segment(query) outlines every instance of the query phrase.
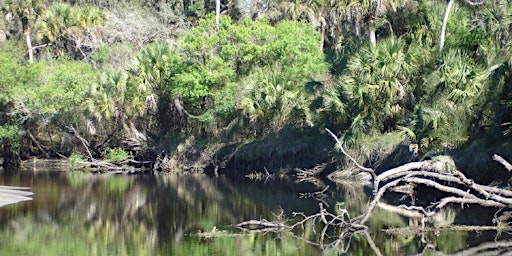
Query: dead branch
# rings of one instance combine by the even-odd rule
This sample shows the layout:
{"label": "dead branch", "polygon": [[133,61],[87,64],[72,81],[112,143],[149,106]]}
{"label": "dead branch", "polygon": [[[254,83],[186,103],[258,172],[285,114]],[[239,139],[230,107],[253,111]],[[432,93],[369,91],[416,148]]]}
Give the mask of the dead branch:
{"label": "dead branch", "polygon": [[[490,186],[478,184],[464,176],[460,171],[454,170],[455,166],[451,166],[453,162],[449,157],[440,157],[434,159],[408,163],[388,170],[376,176],[371,168],[364,167],[357,163],[354,158],[349,155],[343,150],[342,143],[330,130],[326,129],[329,134],[335,139],[341,149],[342,153],[363,170],[371,172],[374,179],[374,189],[373,198],[370,203],[366,212],[359,216],[353,219],[362,225],[367,221],[373,210],[380,202],[385,193],[407,184],[428,186],[447,195],[447,196],[434,203],[427,210],[420,206],[410,205],[404,205],[400,207],[406,210],[407,214],[416,216],[420,213],[423,224],[425,219],[431,217],[448,204],[477,204],[486,207],[506,207],[512,206],[512,191]],[[512,165],[498,155],[494,155],[493,159],[499,162],[508,169],[512,169]],[[386,208],[386,204],[382,205]]]}
{"label": "dead branch", "polygon": [[82,144],[86,150],[88,154],[91,161],[94,159],[91,152],[90,153],[89,145],[90,145],[88,141],[80,135],[78,131],[71,125],[68,128],[72,131],[74,136],[81,141]]}
{"label": "dead branch", "polygon": [[341,152],[346,156],[360,169],[371,174],[371,175],[374,180],[374,194],[376,190],[377,189],[379,180],[376,176],[375,172],[372,168],[368,168],[361,165],[351,156],[344,150],[342,142],[339,139],[334,133],[327,128],[325,130],[334,138],[337,143],[339,147]]}
{"label": "dead branch", "polygon": [[41,150],[46,156],[46,158],[49,158],[49,154],[48,153],[45,149],[45,148],[33,135],[28,128],[27,130],[26,128],[26,131],[32,141],[35,143],[39,150]]}
{"label": "dead branch", "polygon": [[282,229],[286,227],[283,223],[277,222],[271,222],[267,220],[264,219],[260,220],[253,220],[245,221],[234,226],[237,228],[245,231],[258,232],[277,231]]}
{"label": "dead branch", "polygon": [[402,216],[410,218],[418,218],[416,219],[422,218],[425,214],[426,213],[422,211],[425,209],[421,208],[417,208],[413,206],[399,205],[400,206],[391,205],[386,203],[380,202],[378,202],[377,205],[380,208],[387,211],[388,212],[396,213]]}
{"label": "dead branch", "polygon": [[502,165],[510,172],[512,169],[512,164],[511,164],[502,157],[500,155],[496,154],[494,154],[492,158],[492,159],[496,161]]}
{"label": "dead branch", "polygon": [[[333,246],[348,249],[352,235],[363,232],[376,255],[382,255],[367,232],[366,223],[376,206],[409,218],[421,218],[421,230],[426,230],[425,224],[427,220],[434,220],[434,216],[449,205],[460,205],[462,209],[467,205],[471,204],[500,209],[512,206],[512,191],[497,187],[479,184],[468,178],[461,172],[457,170],[453,160],[447,156],[437,156],[432,159],[408,163],[388,170],[376,175],[373,169],[361,165],[352,157],[346,153],[341,142],[329,129],[325,130],[336,140],[341,152],[353,162],[359,169],[372,175],[374,184],[372,198],[365,212],[351,219],[346,209],[338,209],[342,213],[334,214],[326,210],[323,203],[319,203],[319,212],[311,215],[306,215],[302,213],[292,213],[293,217],[301,218],[290,225],[279,222],[257,221],[250,221],[241,223],[236,226],[246,226],[255,225],[258,229],[278,227],[283,230],[290,231],[297,229],[305,230],[306,223],[318,223],[321,227],[317,242],[307,241],[323,249]],[[411,191],[419,187],[429,188],[442,193],[443,197],[425,206],[416,205],[412,203],[395,206],[384,203],[382,199],[386,193],[393,191],[400,193],[399,187],[409,186]],[[509,242],[491,244],[487,247],[476,248],[462,252],[471,255],[476,255],[485,250],[497,252],[510,252],[501,248],[504,244],[510,247]],[[512,165],[498,155],[494,155],[493,159],[499,162],[508,170],[512,170]],[[302,170],[298,177],[309,177],[317,173],[313,170]],[[323,195],[327,189],[308,195],[316,198]],[[349,241],[347,246],[343,243],[347,237]],[[330,231],[335,232],[334,237]]]}
{"label": "dead branch", "polygon": [[336,135],[328,129],[326,128],[325,130],[335,139],[337,143],[340,148],[340,151],[352,161],[356,166],[362,170],[372,173],[372,175],[375,175],[374,170],[370,168],[365,167],[361,165],[351,156],[347,153],[345,151],[343,147],[343,145]]}

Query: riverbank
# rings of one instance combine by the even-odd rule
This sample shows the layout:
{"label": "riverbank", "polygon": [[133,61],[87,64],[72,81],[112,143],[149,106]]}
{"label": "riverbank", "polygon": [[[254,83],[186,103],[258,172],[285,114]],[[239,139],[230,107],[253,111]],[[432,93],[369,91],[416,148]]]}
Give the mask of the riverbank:
{"label": "riverbank", "polygon": [[[246,140],[246,142],[232,143],[207,142],[196,140],[192,136],[181,143],[177,143],[173,150],[167,153],[153,154],[153,158],[130,160],[117,165],[107,164],[103,165],[84,161],[81,166],[71,163],[71,159],[44,159],[32,158],[22,161],[20,165],[22,169],[34,170],[52,168],[71,168],[84,171],[121,173],[126,174],[146,173],[189,172],[204,172],[210,174],[219,174],[231,176],[243,176],[256,173],[280,173],[295,174],[299,170],[305,170],[315,168],[323,168],[317,172],[323,177],[336,172],[357,169],[351,162],[335,148],[335,141],[325,131],[315,128],[287,127],[280,132],[270,135],[263,139]],[[471,142],[467,147],[433,152],[428,154],[446,155],[452,157],[456,167],[470,178],[484,184],[496,183],[506,185],[511,175],[498,163],[492,160],[493,154],[498,154],[507,159],[512,159],[512,154],[509,149],[508,142],[501,140],[495,136],[487,136]],[[425,154],[420,155],[414,148],[414,144],[404,134],[396,132],[374,136],[367,136],[356,145],[349,146],[346,150],[360,163],[365,166],[371,167],[378,173],[423,158]],[[112,166],[117,168],[108,168]]]}

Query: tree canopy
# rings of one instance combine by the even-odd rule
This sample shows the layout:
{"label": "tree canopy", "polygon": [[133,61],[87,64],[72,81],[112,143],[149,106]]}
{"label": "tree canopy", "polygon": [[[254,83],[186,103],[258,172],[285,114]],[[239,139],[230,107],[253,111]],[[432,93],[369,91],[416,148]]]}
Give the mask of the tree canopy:
{"label": "tree canopy", "polygon": [[31,156],[67,156],[90,148],[92,157],[101,157],[107,149],[120,148],[141,157],[156,157],[158,153],[176,150],[171,146],[193,137],[210,142],[239,142],[269,136],[288,126],[336,130],[346,142],[356,144],[365,136],[400,132],[423,152],[449,147],[463,147],[473,140],[489,134],[500,134],[504,139],[511,135],[511,88],[512,42],[511,38],[512,4],[505,0],[480,2],[411,0],[407,1],[284,1],[222,2],[219,24],[215,21],[215,3],[211,1],[196,2],[127,0],[114,2],[108,1],[6,1],[0,4],[3,17],[0,28],[6,38],[0,45],[0,135],[3,157],[21,159]]}

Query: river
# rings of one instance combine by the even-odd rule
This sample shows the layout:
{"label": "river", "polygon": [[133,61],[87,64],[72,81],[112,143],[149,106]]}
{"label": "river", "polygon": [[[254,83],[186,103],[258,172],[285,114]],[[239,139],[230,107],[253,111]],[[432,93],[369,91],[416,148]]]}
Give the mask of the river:
{"label": "river", "polygon": [[[44,171],[1,171],[0,176],[0,185],[25,186],[34,192],[33,200],[10,205],[0,208],[0,255],[340,255],[408,255],[420,253],[466,253],[476,249],[512,246],[510,235],[493,231],[446,231],[441,228],[437,231],[423,234],[391,233],[382,231],[389,228],[406,227],[412,223],[407,219],[382,210],[376,210],[368,222],[368,237],[359,233],[342,237],[334,247],[324,247],[318,244],[321,227],[312,225],[290,232],[249,232],[236,229],[232,225],[249,220],[263,220],[276,221],[281,212],[281,219],[289,219],[288,223],[292,223],[293,213],[300,212],[309,215],[319,212],[319,199],[309,196],[322,188],[309,183],[301,183],[288,176],[256,181],[244,178],[213,177],[201,174],[145,175],[109,175],[67,171],[48,170]],[[368,191],[364,187],[349,185],[331,184],[325,182],[329,187],[323,200],[325,207],[334,213],[346,208],[350,216],[355,216],[364,210],[368,201]],[[448,220],[461,222],[486,221],[475,207],[474,213],[460,219],[458,210],[448,211],[445,215]],[[331,231],[323,244],[327,244],[340,238],[335,231]]]}

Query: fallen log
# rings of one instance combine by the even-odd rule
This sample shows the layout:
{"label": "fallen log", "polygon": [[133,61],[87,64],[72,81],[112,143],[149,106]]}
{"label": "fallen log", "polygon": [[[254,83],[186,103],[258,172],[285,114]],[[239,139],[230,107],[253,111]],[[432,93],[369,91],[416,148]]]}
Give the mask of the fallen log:
{"label": "fallen log", "polygon": [[241,230],[252,231],[274,231],[279,230],[285,228],[285,224],[278,222],[272,222],[262,219],[264,220],[253,220],[245,221],[235,225],[235,227],[241,229]]}
{"label": "fallen log", "polygon": [[[293,217],[301,217],[294,224],[286,225],[282,222],[275,222],[251,220],[240,223],[235,226],[245,230],[255,230],[292,231],[297,228],[304,230],[307,222],[312,222],[322,226],[316,242],[308,241],[321,249],[332,248],[338,248],[344,239],[357,233],[364,234],[376,255],[382,255],[371,239],[366,224],[375,207],[390,211],[409,218],[421,219],[421,226],[416,230],[438,230],[438,227],[430,228],[425,226],[427,221],[435,224],[435,216],[450,205],[460,205],[462,209],[469,204],[498,209],[493,220],[497,222],[495,227],[501,231],[512,230],[512,226],[508,225],[507,220],[511,217],[499,212],[504,208],[512,208],[512,191],[499,187],[480,184],[468,178],[456,168],[455,163],[451,157],[443,155],[427,157],[417,162],[411,162],[385,171],[377,175],[373,169],[360,164],[344,150],[342,143],[332,132],[326,129],[329,134],[335,139],[341,152],[363,172],[369,173],[373,181],[373,193],[367,209],[361,215],[351,218],[346,209],[339,208],[340,214],[331,213],[324,208],[324,203],[319,203],[319,212],[311,215],[306,215],[302,213],[293,213]],[[416,200],[396,206],[384,203],[382,199],[387,192],[410,193],[420,187],[431,189],[440,192],[440,198],[438,197],[431,202],[427,202],[422,205],[415,205]],[[486,250],[501,253],[510,253],[510,241],[487,244],[462,251],[462,255],[478,255]],[[498,155],[494,155],[493,159],[503,165],[507,170],[512,171],[512,165]],[[308,177],[316,174],[316,172],[301,171],[299,178]],[[334,231],[336,235],[328,235],[328,230]],[[482,226],[474,226],[475,230],[482,230]],[[321,198],[322,190],[315,197]],[[334,241],[328,239],[335,237]],[[471,231],[471,226],[466,228]],[[453,222],[447,225],[452,226]],[[421,240],[427,244],[426,240]]]}

